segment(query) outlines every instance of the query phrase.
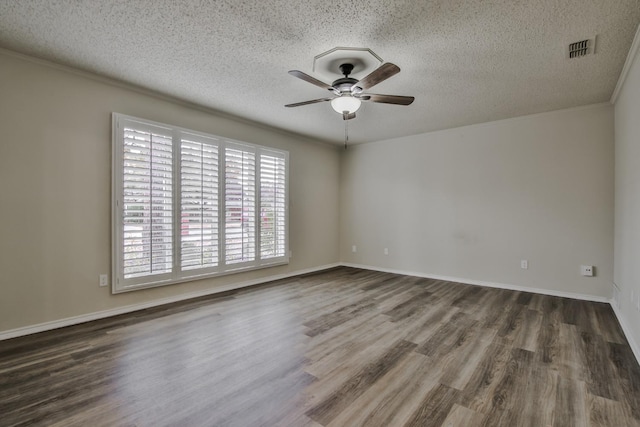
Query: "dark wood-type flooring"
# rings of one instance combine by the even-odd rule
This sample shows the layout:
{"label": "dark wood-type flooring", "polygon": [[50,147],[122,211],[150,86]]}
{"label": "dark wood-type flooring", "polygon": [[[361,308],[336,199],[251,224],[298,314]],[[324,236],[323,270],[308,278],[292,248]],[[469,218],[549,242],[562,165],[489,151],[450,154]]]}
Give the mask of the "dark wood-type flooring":
{"label": "dark wood-type flooring", "polygon": [[348,268],[340,268],[225,294],[177,303],[35,335],[0,342],[0,426],[432,426],[640,426],[640,369],[609,305],[604,304]]}

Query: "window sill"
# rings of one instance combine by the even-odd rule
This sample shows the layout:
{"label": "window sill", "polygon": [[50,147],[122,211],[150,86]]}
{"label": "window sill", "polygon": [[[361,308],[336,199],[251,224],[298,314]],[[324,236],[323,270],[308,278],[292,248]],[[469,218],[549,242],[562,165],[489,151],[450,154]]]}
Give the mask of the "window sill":
{"label": "window sill", "polygon": [[152,282],[117,287],[116,283],[112,285],[112,294],[117,294],[146,289],[195,281],[200,280],[215,278],[242,273],[275,267],[289,264],[289,260],[287,257],[286,259],[269,263],[264,263],[257,266],[241,267],[234,269],[227,270],[223,272],[216,272],[200,274]]}

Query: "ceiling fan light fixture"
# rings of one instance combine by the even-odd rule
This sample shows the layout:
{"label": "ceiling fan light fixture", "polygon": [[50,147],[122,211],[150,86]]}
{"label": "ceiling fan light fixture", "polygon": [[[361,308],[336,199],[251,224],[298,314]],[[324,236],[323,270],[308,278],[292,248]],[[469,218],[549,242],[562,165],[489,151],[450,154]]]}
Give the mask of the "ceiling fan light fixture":
{"label": "ceiling fan light fixture", "polygon": [[370,101],[374,103],[382,103],[400,105],[410,105],[415,99],[411,96],[386,95],[367,93],[363,92],[400,72],[400,68],[392,63],[384,63],[359,80],[350,76],[354,69],[354,61],[350,59],[341,59],[339,68],[344,77],[334,80],[330,85],[298,70],[290,70],[289,74],[330,92],[337,97],[317,99],[285,105],[285,107],[295,107],[323,102],[330,101],[333,110],[342,116],[343,120],[350,120],[356,117],[355,112],[359,110],[362,101]]}
{"label": "ceiling fan light fixture", "polygon": [[331,106],[337,113],[342,114],[346,111],[349,114],[356,112],[361,106],[361,101],[358,99],[349,95],[344,95],[339,97],[338,97],[331,100]]}

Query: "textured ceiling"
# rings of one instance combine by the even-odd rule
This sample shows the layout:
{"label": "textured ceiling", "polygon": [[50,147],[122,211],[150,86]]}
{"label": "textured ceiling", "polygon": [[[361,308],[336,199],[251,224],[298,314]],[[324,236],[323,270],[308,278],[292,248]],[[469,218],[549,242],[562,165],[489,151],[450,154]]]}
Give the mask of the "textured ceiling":
{"label": "textured ceiling", "polygon": [[[220,0],[216,1],[136,0],[103,1],[57,0],[0,0],[0,46],[5,48],[124,81],[220,111],[326,141],[341,143],[344,136],[344,123],[326,102],[286,110],[282,105],[327,96],[322,89],[286,74],[292,68],[311,74],[314,56],[337,46],[368,47],[385,60],[399,65],[403,71],[368,92],[416,96],[416,101],[409,107],[364,103],[356,119],[349,122],[349,140],[354,143],[367,142],[610,100],[640,19],[640,0],[361,0],[343,1]],[[596,55],[568,61],[565,50],[568,43],[597,35]]]}

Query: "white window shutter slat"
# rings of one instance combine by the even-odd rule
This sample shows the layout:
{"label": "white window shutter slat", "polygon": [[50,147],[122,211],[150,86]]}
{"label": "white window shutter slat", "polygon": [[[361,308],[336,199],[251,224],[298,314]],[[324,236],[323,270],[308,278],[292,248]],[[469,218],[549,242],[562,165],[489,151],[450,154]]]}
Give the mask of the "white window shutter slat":
{"label": "white window shutter slat", "polygon": [[123,277],[127,279],[142,276],[170,273],[173,267],[172,250],[173,241],[172,210],[173,185],[172,180],[172,139],[170,135],[158,134],[148,131],[125,128],[123,146],[123,220],[122,240],[123,248]]}
{"label": "white window shutter slat", "polygon": [[225,151],[225,264],[232,264],[248,262],[255,260],[255,244],[256,234],[255,219],[256,205],[255,170],[255,152],[237,148],[227,147]]}
{"label": "white window shutter slat", "polygon": [[284,157],[266,154],[261,154],[260,160],[260,256],[262,260],[285,256],[286,244],[286,232],[285,221],[286,215],[285,192],[286,178]]}
{"label": "white window shutter slat", "polygon": [[181,254],[181,270],[188,270],[217,267],[219,262],[218,245],[218,208],[219,204],[218,179],[218,146],[182,138],[181,143],[181,209],[180,226]]}

